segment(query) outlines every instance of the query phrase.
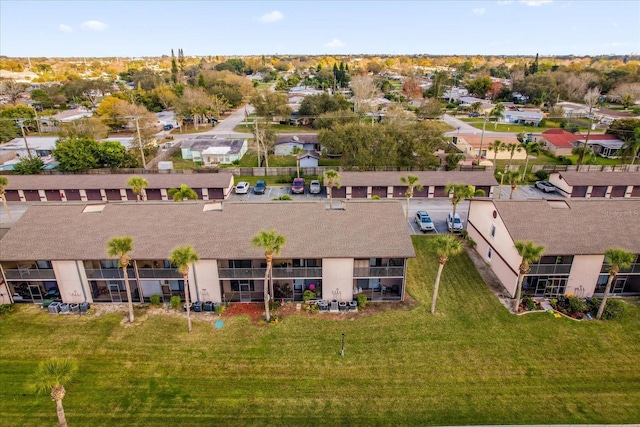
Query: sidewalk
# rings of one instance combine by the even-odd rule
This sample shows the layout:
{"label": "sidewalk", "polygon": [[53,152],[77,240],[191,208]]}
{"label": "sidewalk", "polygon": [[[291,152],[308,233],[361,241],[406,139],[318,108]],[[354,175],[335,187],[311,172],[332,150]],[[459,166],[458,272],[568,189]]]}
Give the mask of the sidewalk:
{"label": "sidewalk", "polygon": [[507,310],[512,311],[513,305],[512,299],[507,291],[503,286],[500,281],[490,268],[476,251],[476,250],[466,245],[465,246],[465,250],[474,264],[478,272],[484,281],[500,302]]}

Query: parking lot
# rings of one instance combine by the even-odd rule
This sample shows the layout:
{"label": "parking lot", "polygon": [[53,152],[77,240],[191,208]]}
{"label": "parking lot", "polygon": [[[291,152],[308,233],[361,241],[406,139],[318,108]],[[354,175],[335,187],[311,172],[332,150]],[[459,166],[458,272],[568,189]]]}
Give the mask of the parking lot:
{"label": "parking lot", "polygon": [[266,190],[264,194],[253,194],[253,186],[250,187],[247,194],[235,194],[235,190],[230,196],[228,200],[231,201],[269,201],[275,198],[277,198],[283,195],[289,195],[294,200],[319,200],[327,197],[324,188],[320,194],[309,194],[308,184],[305,190],[305,194],[291,194],[291,186],[267,186]]}

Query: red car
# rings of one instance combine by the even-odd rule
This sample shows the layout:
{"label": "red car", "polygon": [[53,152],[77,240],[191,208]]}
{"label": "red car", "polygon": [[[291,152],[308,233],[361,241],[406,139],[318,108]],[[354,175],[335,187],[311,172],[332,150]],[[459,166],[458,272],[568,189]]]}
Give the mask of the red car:
{"label": "red car", "polygon": [[294,178],[293,183],[291,189],[291,193],[294,194],[304,194],[305,190],[305,180],[302,178]]}

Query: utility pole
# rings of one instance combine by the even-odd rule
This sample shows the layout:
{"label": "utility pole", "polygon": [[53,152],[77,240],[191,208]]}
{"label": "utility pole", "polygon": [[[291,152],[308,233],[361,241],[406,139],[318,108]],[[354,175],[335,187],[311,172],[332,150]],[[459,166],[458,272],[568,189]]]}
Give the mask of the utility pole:
{"label": "utility pole", "polygon": [[486,123],[487,119],[485,114],[483,117],[483,126],[481,136],[480,145],[479,150],[478,165],[479,167],[481,163],[482,153],[483,140],[485,131]]}
{"label": "utility pole", "polygon": [[33,158],[29,147],[28,142],[24,128],[24,124],[23,123],[25,119],[19,119],[18,124],[19,122],[20,126],[25,145],[29,159],[32,160]]}
{"label": "utility pole", "polygon": [[140,131],[139,124],[139,116],[137,116],[133,119],[135,120],[138,139],[138,140],[140,147],[141,156],[143,165],[143,168],[146,170],[147,167],[143,149],[143,144]]}

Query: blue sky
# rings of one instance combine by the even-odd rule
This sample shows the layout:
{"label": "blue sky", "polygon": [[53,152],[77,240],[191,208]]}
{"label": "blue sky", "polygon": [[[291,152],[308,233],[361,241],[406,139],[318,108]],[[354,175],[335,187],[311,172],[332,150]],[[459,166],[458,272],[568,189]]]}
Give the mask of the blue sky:
{"label": "blue sky", "polygon": [[551,55],[564,54],[583,55],[640,53],[640,2],[635,0],[619,1],[555,1],[551,0],[475,1],[299,1],[279,2],[257,1],[121,1],[29,1],[1,0],[0,5],[0,54],[6,56],[55,57],[158,56],[182,48],[185,55],[356,54],[515,55]]}

